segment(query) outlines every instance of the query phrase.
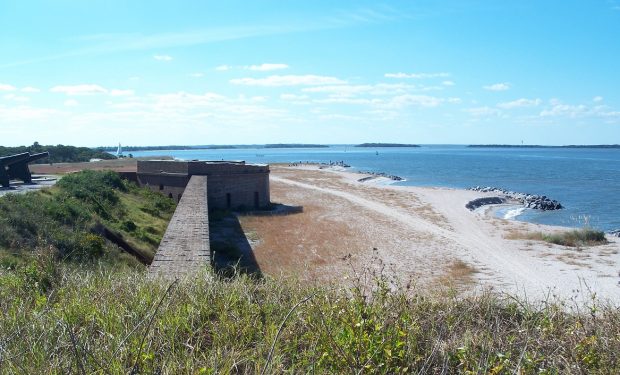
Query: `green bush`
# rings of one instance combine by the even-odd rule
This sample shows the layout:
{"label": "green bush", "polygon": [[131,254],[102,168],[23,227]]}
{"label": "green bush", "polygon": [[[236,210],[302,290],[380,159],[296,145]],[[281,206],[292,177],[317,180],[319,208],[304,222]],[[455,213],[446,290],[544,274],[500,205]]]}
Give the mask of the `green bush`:
{"label": "green bush", "polygon": [[542,237],[544,241],[560,245],[572,247],[590,246],[603,244],[607,243],[604,232],[586,228],[559,233],[549,234],[543,234]]}

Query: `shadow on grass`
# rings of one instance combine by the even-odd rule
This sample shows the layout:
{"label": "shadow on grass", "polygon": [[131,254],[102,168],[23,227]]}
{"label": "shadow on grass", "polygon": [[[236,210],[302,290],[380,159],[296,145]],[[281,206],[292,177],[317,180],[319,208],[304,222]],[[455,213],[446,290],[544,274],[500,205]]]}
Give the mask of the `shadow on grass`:
{"label": "shadow on grass", "polygon": [[258,239],[250,238],[243,232],[238,216],[270,216],[291,215],[303,212],[303,206],[290,206],[282,204],[272,203],[268,209],[258,210],[245,210],[234,212],[223,210],[217,210],[210,213],[209,226],[209,233],[213,267],[217,272],[226,277],[232,277],[238,272],[260,278],[262,277],[262,273],[256,259],[250,242]]}
{"label": "shadow on grass", "polygon": [[254,277],[261,278],[262,274],[255,257],[249,241],[243,230],[237,217],[234,213],[228,212],[219,212],[215,215],[215,220],[210,220],[209,227],[210,246],[212,254],[212,260],[213,266],[216,272],[226,277],[232,277],[238,272],[250,275]]}

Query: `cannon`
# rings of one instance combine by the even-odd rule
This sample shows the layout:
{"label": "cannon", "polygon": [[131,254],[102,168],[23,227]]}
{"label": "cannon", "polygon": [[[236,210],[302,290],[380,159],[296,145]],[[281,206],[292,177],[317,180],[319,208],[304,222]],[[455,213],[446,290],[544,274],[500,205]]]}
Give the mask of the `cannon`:
{"label": "cannon", "polygon": [[32,183],[32,177],[29,169],[28,164],[35,161],[49,156],[48,152],[33,154],[27,153],[23,153],[0,158],[0,184],[4,187],[9,187],[11,179],[20,179],[26,183]]}

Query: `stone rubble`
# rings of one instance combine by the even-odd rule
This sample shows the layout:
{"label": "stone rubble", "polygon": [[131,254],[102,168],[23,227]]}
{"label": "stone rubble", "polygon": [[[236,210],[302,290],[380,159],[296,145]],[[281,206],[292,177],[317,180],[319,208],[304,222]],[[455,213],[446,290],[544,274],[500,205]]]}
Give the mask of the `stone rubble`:
{"label": "stone rubble", "polygon": [[501,194],[506,198],[512,200],[517,201],[524,205],[524,207],[534,209],[546,211],[551,210],[558,210],[564,208],[560,202],[551,199],[544,195],[539,195],[515,192],[500,188],[494,187],[483,187],[478,186],[467,189],[472,191],[487,192]]}

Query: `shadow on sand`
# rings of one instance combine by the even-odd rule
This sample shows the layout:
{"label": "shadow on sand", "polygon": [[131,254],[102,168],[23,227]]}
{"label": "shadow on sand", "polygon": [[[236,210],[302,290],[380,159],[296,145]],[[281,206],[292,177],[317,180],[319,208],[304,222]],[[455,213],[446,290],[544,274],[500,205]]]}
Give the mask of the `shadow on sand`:
{"label": "shadow on sand", "polygon": [[225,276],[232,276],[238,271],[258,278],[263,277],[255,257],[248,238],[242,229],[239,221],[236,215],[232,213],[221,213],[217,212],[213,215],[211,215],[209,225],[210,245],[212,256],[214,269],[219,273]]}
{"label": "shadow on sand", "polygon": [[212,252],[213,266],[216,271],[224,276],[231,277],[237,272],[249,275],[253,277],[262,278],[262,273],[254,255],[251,244],[259,239],[253,237],[253,233],[244,233],[239,220],[237,216],[266,216],[289,215],[303,212],[303,206],[289,206],[281,204],[273,204],[269,210],[247,211],[234,213],[227,211],[215,211],[210,213],[209,226],[210,247]]}

